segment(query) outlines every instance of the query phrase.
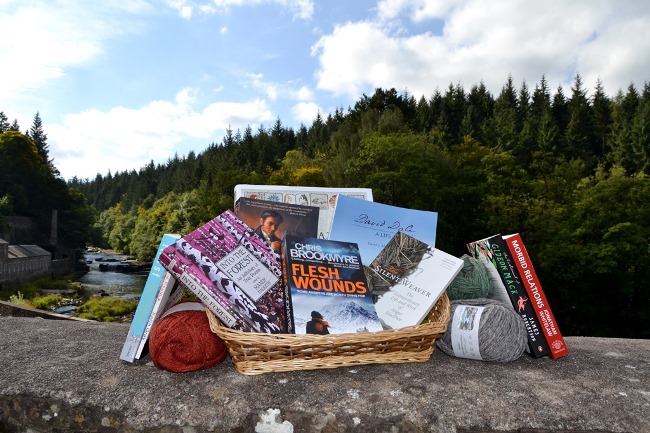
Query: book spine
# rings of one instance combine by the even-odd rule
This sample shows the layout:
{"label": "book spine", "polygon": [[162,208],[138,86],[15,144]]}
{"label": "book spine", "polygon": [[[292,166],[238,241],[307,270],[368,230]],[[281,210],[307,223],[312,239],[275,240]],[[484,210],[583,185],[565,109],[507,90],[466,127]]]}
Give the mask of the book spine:
{"label": "book spine", "polygon": [[532,304],[532,300],[528,295],[520,276],[515,263],[504,240],[501,236],[495,236],[487,240],[491,249],[494,257],[496,268],[507,291],[513,307],[522,319],[527,330],[529,347],[532,355],[537,358],[550,355],[550,349],[546,340],[542,333],[540,323]]}
{"label": "book spine", "polygon": [[519,233],[505,238],[507,246],[513,258],[522,281],[541,325],[542,330],[548,344],[550,351],[549,358],[556,359],[568,355],[568,349],[558,326],[529,256],[522,239]]}
{"label": "book spine", "polygon": [[290,278],[287,267],[290,261],[286,254],[287,246],[285,241],[282,245],[282,281],[284,290],[285,304],[285,310],[287,326],[287,333],[294,334],[295,332],[295,323],[293,315],[293,307],[291,295],[291,291],[289,279]]}
{"label": "book spine", "polygon": [[164,249],[176,241],[178,236],[168,234],[164,234],[159,245],[158,249],[141,295],[124,344],[120,355],[120,359],[131,363],[135,361],[149,317],[157,296],[160,289],[160,284],[164,276],[165,271],[158,259]]}
{"label": "book spine", "polygon": [[173,276],[170,272],[166,271],[159,288],[158,294],[149,316],[148,320],[138,347],[135,358],[139,359],[148,352],[145,349],[151,329],[154,323],[162,312],[161,305],[164,306],[176,282]]}

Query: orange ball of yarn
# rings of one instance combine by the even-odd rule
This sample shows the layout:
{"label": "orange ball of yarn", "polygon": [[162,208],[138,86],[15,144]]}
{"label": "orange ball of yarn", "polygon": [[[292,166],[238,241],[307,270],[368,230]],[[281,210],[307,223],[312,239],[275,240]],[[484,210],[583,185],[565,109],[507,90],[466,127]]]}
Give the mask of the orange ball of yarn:
{"label": "orange ball of yarn", "polygon": [[[188,372],[210,368],[222,362],[227,357],[227,349],[223,341],[210,330],[209,322],[202,304],[195,302],[185,302],[174,306],[164,315],[154,323],[150,332],[149,341],[149,349],[154,365],[159,368],[173,372]],[[186,304],[196,304],[191,306]]]}

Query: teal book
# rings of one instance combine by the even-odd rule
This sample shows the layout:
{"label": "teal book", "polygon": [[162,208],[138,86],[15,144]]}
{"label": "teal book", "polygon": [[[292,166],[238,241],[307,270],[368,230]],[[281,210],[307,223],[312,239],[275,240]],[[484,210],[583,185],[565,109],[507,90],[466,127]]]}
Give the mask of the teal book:
{"label": "teal book", "polygon": [[363,264],[367,266],[372,262],[398,231],[413,237],[435,248],[438,215],[437,212],[403,208],[341,195],[336,204],[329,239],[333,240],[353,242],[358,244]]}
{"label": "teal book", "polygon": [[169,293],[176,281],[163,266],[158,259],[161,253],[164,249],[178,240],[181,235],[171,234],[164,234],[160,243],[154,260],[143,290],[120,355],[120,359],[128,362],[132,362],[142,354],[142,348],[146,342],[143,339],[147,330],[147,326],[151,327],[150,320],[150,315],[156,314],[153,310],[158,298],[160,291]]}

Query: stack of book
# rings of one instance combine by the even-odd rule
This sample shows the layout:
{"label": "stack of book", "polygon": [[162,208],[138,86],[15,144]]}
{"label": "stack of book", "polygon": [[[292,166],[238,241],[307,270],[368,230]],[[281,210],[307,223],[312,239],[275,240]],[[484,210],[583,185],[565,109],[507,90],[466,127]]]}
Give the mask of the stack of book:
{"label": "stack of book", "polygon": [[[146,346],[146,331],[180,292],[187,288],[229,328],[245,332],[315,334],[374,332],[417,325],[422,323],[463,266],[463,260],[435,248],[437,213],[396,207],[374,202],[371,190],[362,188],[327,188],[251,185],[237,185],[234,190],[234,211],[228,210],[185,236],[164,235],[152,269],[152,284],[147,283],[127,339],[121,358],[130,362],[139,357]],[[519,308],[529,330],[532,352],[537,356],[561,357],[566,348],[561,338],[550,342],[540,336],[552,331],[559,337],[559,332],[544,296],[520,237],[515,235],[503,238],[496,237],[471,243],[470,252],[493,266],[495,282],[501,282],[503,298]]]}
{"label": "stack of book", "polygon": [[561,333],[521,236],[519,233],[503,236],[499,234],[483,239],[468,243],[467,247],[471,255],[482,262],[490,275],[495,292],[494,298],[513,308],[520,316],[525,324],[528,335],[529,351],[534,357],[550,356],[553,360],[568,355],[568,349]]}

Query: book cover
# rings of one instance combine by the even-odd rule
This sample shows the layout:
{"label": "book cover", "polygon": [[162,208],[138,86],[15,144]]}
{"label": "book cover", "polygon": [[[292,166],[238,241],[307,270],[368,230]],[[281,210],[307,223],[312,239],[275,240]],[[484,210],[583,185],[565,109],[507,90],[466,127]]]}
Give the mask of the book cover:
{"label": "book cover", "polygon": [[164,278],[168,272],[165,269],[159,262],[158,258],[164,249],[175,242],[181,236],[174,234],[164,234],[160,242],[154,259],[137,306],[124,344],[120,355],[120,359],[128,362],[133,362],[141,351],[140,347],[143,343],[143,337],[159,292],[167,290],[173,285],[174,279]]}
{"label": "book cover", "polygon": [[496,293],[504,293],[507,299],[504,303],[511,305],[524,322],[528,336],[528,345],[530,353],[537,358],[550,355],[549,347],[542,332],[539,320],[517,270],[516,265],[502,236],[499,234],[473,242],[467,245],[472,255],[479,258],[485,266],[493,281],[493,286]]}
{"label": "book cover", "polygon": [[282,240],[286,234],[307,237],[318,237],[319,208],[314,206],[302,205],[250,198],[246,197],[240,197],[235,204],[235,214],[248,226],[255,229],[255,233],[271,248],[280,255]]}
{"label": "book cover", "polygon": [[393,206],[380,203],[362,200],[352,197],[342,196],[338,198],[333,220],[329,239],[350,241],[358,244],[364,265],[369,265],[397,232],[403,232],[435,248],[437,225],[437,212],[417,210]]}
{"label": "book cover", "polygon": [[396,329],[421,324],[430,311],[465,264],[463,260],[433,247],[403,232],[397,232],[366,269],[370,292],[375,300],[375,308],[384,329]]}
{"label": "book cover", "polygon": [[357,245],[351,242],[335,241],[316,238],[308,238],[286,235],[284,241],[284,257],[285,283],[290,294],[289,313],[296,334],[334,334],[376,331],[383,329],[375,311]]}
{"label": "book cover", "polygon": [[181,284],[187,288],[228,327],[243,331],[267,333],[282,333],[287,331],[287,322],[280,256],[272,251],[258,236],[231,211],[227,210],[191,233],[182,237],[161,252],[159,260],[165,268],[171,272]]}
{"label": "book cover", "polygon": [[367,188],[345,188],[323,187],[292,186],[272,185],[259,185],[239,184],[234,187],[234,198],[235,202],[241,197],[246,197],[285,203],[319,207],[319,212],[318,237],[324,239],[328,239],[334,211],[338,197],[344,195],[370,201],[373,200],[372,190]]}
{"label": "book cover", "polygon": [[543,334],[548,344],[550,351],[549,358],[556,359],[568,355],[568,350],[545,294],[540,281],[535,271],[533,264],[519,233],[515,234],[502,236],[512,256],[529,298],[539,320]]}

